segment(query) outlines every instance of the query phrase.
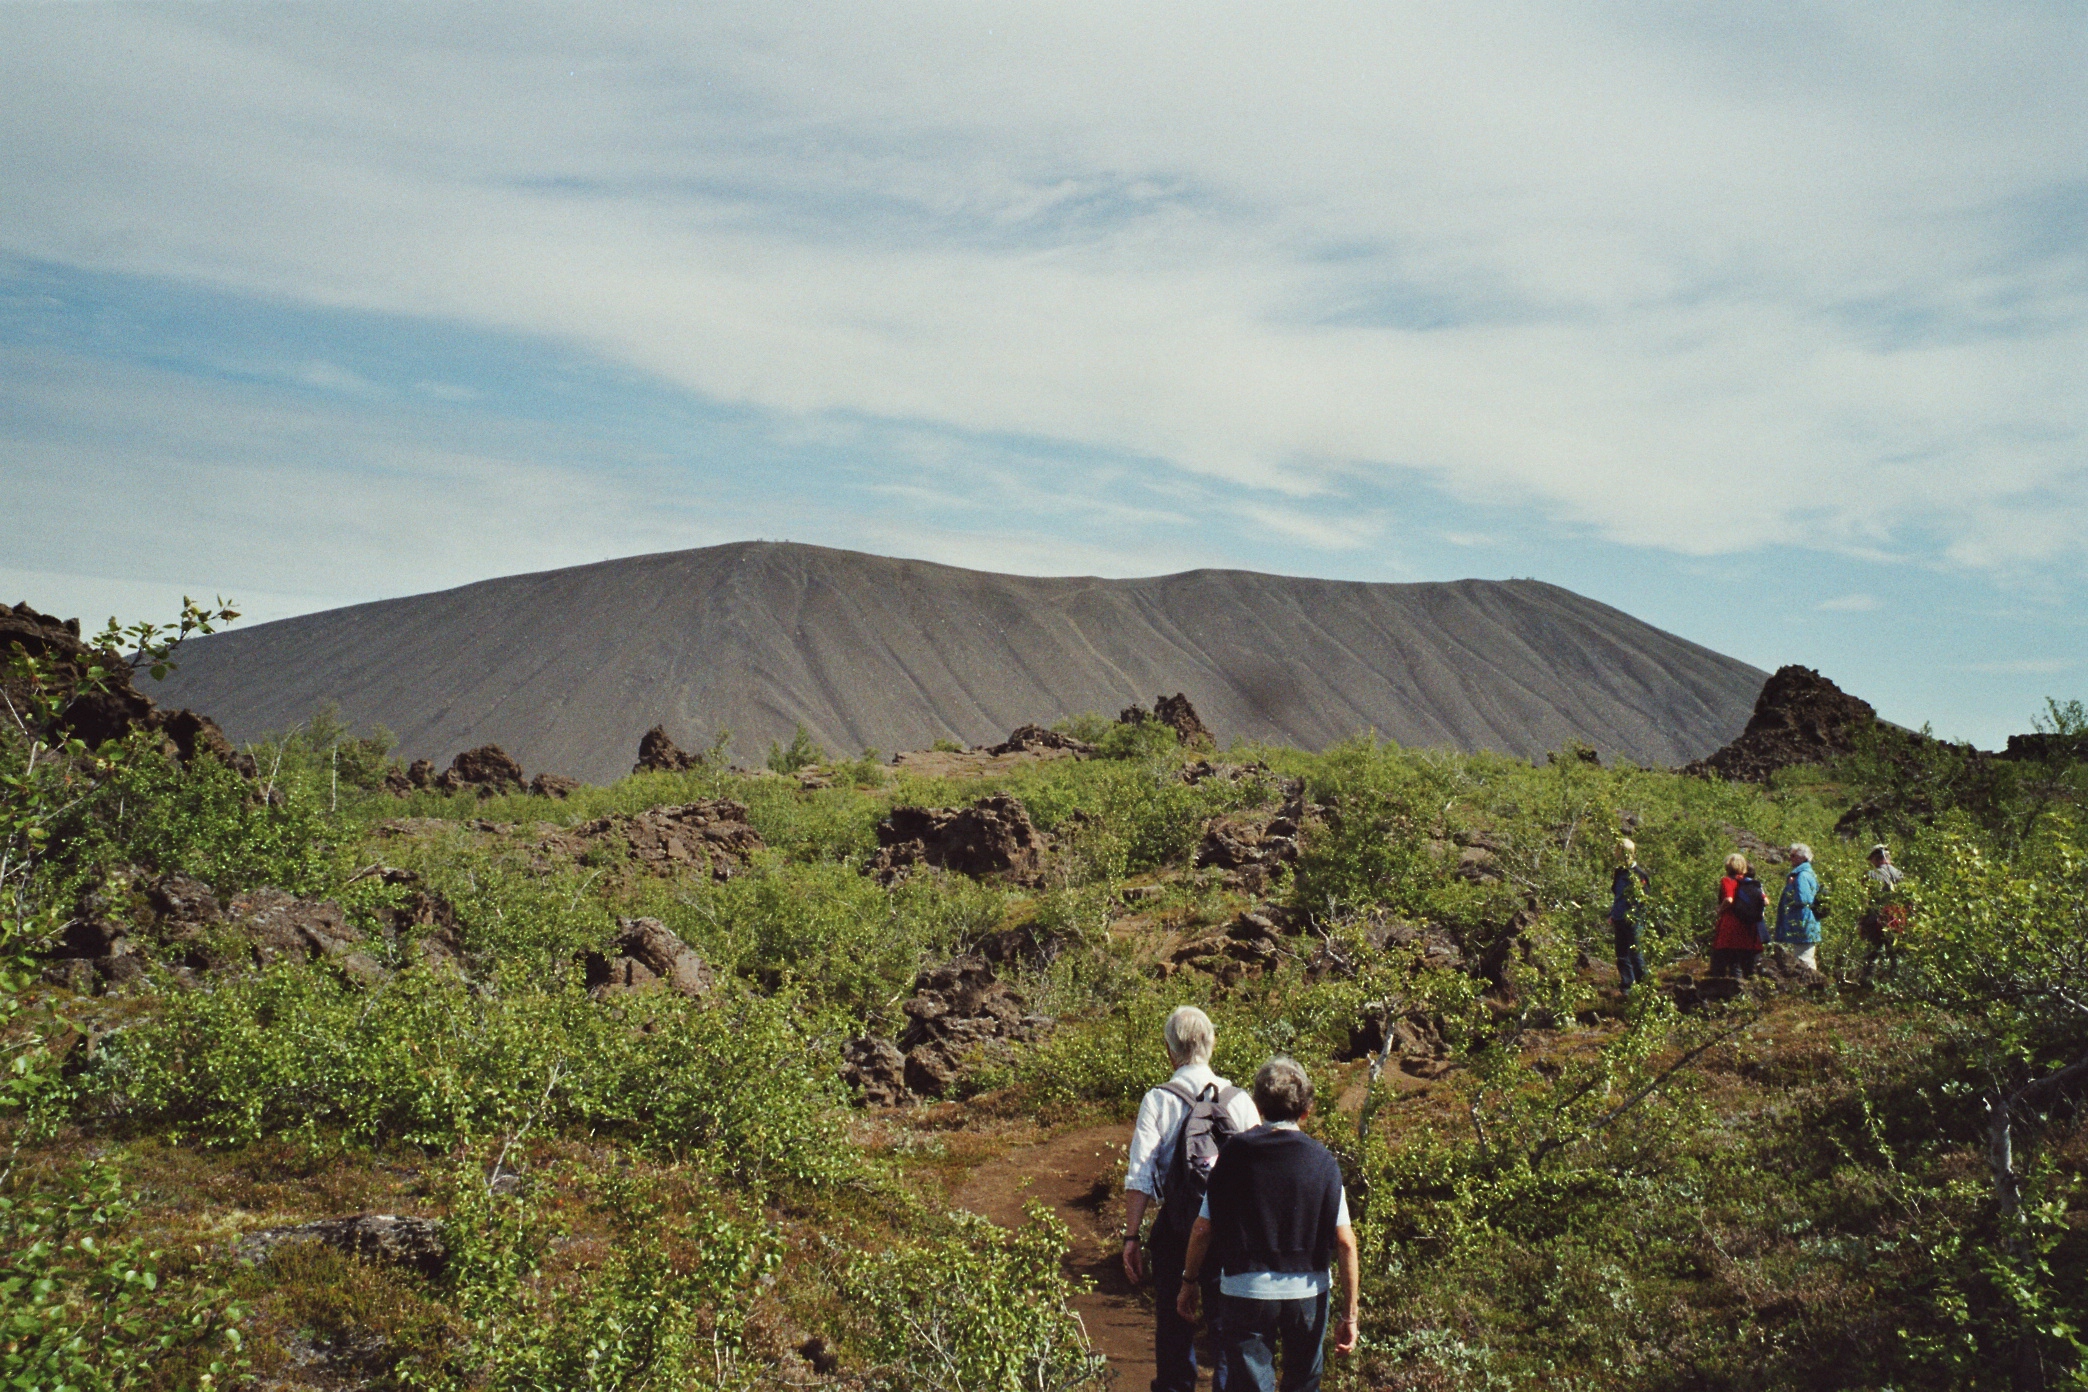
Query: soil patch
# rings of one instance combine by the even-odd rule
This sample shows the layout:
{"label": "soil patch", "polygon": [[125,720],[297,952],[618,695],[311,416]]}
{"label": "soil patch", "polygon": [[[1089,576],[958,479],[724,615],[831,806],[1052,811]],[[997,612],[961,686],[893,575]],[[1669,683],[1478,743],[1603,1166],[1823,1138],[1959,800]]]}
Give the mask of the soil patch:
{"label": "soil patch", "polygon": [[[1033,1200],[1046,1205],[1071,1231],[1066,1264],[1069,1274],[1091,1279],[1095,1289],[1072,1300],[1095,1350],[1108,1360],[1118,1392],[1137,1392],[1153,1379],[1154,1298],[1151,1284],[1133,1289],[1121,1268],[1121,1241],[1124,1213],[1120,1184],[1131,1126],[1125,1122],[1063,1132],[1032,1145],[1019,1146],[978,1167],[953,1193],[954,1205],[1008,1227],[1021,1223],[1025,1204]],[[1200,1386],[1209,1386],[1210,1355],[1199,1344]]]}

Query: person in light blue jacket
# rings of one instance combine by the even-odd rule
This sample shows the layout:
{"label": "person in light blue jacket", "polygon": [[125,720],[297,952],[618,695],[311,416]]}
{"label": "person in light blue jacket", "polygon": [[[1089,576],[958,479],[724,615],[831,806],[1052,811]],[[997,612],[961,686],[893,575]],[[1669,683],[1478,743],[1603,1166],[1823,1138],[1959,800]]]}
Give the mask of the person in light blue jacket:
{"label": "person in light blue jacket", "polygon": [[1817,947],[1821,937],[1821,924],[1813,909],[1820,892],[1820,882],[1812,864],[1812,849],[1803,842],[1790,846],[1791,869],[1787,876],[1778,907],[1775,941],[1798,948],[1796,959],[1805,966],[1817,970]]}

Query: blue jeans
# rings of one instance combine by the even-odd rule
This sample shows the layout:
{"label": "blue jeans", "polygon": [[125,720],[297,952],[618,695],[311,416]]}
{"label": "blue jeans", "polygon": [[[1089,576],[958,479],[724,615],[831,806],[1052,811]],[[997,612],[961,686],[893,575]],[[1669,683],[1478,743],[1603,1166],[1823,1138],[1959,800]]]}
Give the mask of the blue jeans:
{"label": "blue jeans", "polygon": [[[1195,1346],[1196,1325],[1181,1319],[1176,1309],[1186,1248],[1186,1237],[1169,1240],[1154,1223],[1154,1244],[1148,1255],[1156,1294],[1155,1377],[1151,1384],[1152,1392],[1196,1392],[1197,1368]],[[1203,1309],[1212,1349],[1223,1350],[1224,1314],[1215,1276],[1203,1285]],[[1227,1369],[1221,1352],[1213,1373],[1213,1392],[1225,1392],[1228,1387]]]}
{"label": "blue jeans", "polygon": [[[1263,1300],[1221,1296],[1218,1301],[1224,1312],[1220,1373],[1229,1375],[1232,1392],[1318,1392],[1324,1365],[1324,1346],[1329,1310],[1328,1293],[1306,1299]],[[1280,1389],[1276,1371],[1277,1351],[1280,1343],[1283,1368]]]}
{"label": "blue jeans", "polygon": [[1627,991],[1636,983],[1647,980],[1649,973],[1638,943],[1637,928],[1628,926],[1620,927],[1613,922],[1613,940],[1621,988]]}

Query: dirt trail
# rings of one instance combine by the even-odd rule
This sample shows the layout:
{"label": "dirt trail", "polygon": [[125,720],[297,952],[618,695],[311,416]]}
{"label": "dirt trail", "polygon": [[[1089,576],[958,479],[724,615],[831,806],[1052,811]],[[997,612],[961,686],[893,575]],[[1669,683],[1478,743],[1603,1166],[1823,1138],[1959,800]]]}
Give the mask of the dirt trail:
{"label": "dirt trail", "polygon": [[1118,1189],[1130,1127],[1123,1123],[1061,1133],[1034,1145],[1020,1146],[976,1169],[953,1196],[955,1205],[1009,1227],[1022,1222],[1024,1205],[1033,1199],[1049,1207],[1071,1229],[1067,1268],[1073,1275],[1091,1277],[1096,1288],[1073,1301],[1094,1348],[1109,1360],[1115,1392],[1143,1392],[1153,1378],[1153,1298],[1150,1284],[1133,1290],[1120,1267],[1123,1205]]}

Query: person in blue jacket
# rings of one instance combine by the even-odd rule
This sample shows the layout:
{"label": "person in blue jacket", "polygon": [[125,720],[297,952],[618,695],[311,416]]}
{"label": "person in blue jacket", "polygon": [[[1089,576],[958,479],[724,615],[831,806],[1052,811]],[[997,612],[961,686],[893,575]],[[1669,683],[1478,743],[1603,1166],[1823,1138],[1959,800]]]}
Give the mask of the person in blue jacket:
{"label": "person in blue jacket", "polygon": [[1778,906],[1775,941],[1798,948],[1795,957],[1807,968],[1817,970],[1817,949],[1821,936],[1821,924],[1813,909],[1820,893],[1820,882],[1812,863],[1812,850],[1806,843],[1795,843],[1788,850],[1793,869],[1788,872]]}
{"label": "person in blue jacket", "polygon": [[1646,894],[1650,887],[1650,875],[1637,863],[1635,842],[1628,838],[1620,838],[1616,844],[1617,862],[1612,881],[1612,904],[1609,915],[1621,988],[1627,992],[1638,982],[1646,980],[1649,974],[1639,943],[1639,933],[1646,923]]}

